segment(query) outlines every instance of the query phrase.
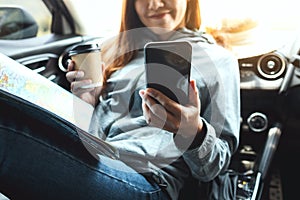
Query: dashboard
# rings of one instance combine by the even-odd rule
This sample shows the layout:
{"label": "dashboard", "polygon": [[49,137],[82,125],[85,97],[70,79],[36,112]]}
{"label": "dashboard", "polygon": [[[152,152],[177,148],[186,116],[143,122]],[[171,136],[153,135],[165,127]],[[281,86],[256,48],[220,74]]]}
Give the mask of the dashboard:
{"label": "dashboard", "polygon": [[[238,60],[240,73],[241,111],[240,145],[238,150],[233,159],[232,168],[242,174],[238,179],[239,185],[237,193],[240,199],[255,199],[255,196],[261,196],[268,192],[262,190],[268,190],[269,185],[262,189],[259,185],[268,184],[272,181],[269,168],[278,168],[282,168],[281,164],[286,155],[292,152],[296,153],[300,142],[300,138],[298,125],[300,122],[300,77],[299,58],[297,54],[295,58],[287,57],[280,49],[263,54]],[[287,173],[284,166],[281,173]],[[268,174],[269,183],[263,183],[267,181],[267,174]],[[280,164],[275,164],[275,158]],[[286,162],[294,162],[289,160]]]}
{"label": "dashboard", "polygon": [[279,88],[281,84],[282,80],[287,68],[287,60],[284,55],[277,51],[273,51],[265,54],[248,58],[238,59],[240,71],[241,89],[252,89],[271,90],[275,90]]}

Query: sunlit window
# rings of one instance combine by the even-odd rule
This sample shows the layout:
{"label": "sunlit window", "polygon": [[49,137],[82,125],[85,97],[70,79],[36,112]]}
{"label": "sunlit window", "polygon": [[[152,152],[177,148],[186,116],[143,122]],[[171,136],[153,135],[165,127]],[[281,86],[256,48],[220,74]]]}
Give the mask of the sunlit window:
{"label": "sunlit window", "polygon": [[119,28],[121,13],[122,0],[64,0],[64,1],[73,14],[77,13],[74,17],[76,22],[77,22],[76,27],[78,32],[82,34],[89,34],[103,36],[110,36],[108,35],[118,32]]}
{"label": "sunlit window", "polygon": [[[231,23],[236,23],[241,20],[249,18],[262,24],[269,27],[280,30],[295,29],[299,23],[298,20],[300,16],[299,12],[297,10],[297,6],[292,6],[296,2],[292,0],[246,0],[201,0],[200,5],[202,20],[202,27],[204,30],[206,26],[218,28],[222,27],[222,19],[231,19]],[[70,9],[76,13],[75,19],[78,23],[77,28],[79,32],[84,34],[86,33],[100,35],[106,35],[118,31],[120,19],[122,0],[77,0],[64,0],[68,7]]]}
{"label": "sunlit window", "polygon": [[296,29],[300,28],[300,24],[299,20],[300,14],[298,6],[295,5],[297,1],[293,0],[233,0],[201,0],[201,10],[203,21],[205,25],[214,26],[220,26],[223,18],[227,18],[236,19],[251,18],[271,27],[275,29]]}

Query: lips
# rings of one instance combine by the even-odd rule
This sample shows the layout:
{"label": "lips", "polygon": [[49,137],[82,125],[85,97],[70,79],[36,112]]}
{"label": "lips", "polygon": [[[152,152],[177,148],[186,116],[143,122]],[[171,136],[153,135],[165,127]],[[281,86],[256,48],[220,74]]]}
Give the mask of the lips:
{"label": "lips", "polygon": [[160,19],[166,16],[169,12],[163,12],[159,13],[151,14],[150,13],[149,18],[156,19]]}

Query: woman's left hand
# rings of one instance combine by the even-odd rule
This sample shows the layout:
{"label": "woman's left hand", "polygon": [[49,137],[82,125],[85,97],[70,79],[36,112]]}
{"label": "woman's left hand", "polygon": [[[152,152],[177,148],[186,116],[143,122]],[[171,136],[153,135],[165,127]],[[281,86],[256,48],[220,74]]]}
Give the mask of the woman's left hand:
{"label": "woman's left hand", "polygon": [[179,134],[183,137],[189,138],[191,137],[195,137],[197,133],[200,133],[203,127],[203,123],[200,117],[201,106],[195,80],[191,80],[189,90],[189,104],[185,105],[178,104],[177,102],[173,101],[159,91],[152,88],[148,88],[140,91],[140,95],[143,100],[142,107],[144,116],[148,124],[155,127],[161,128],[168,131],[172,132],[175,134]]}

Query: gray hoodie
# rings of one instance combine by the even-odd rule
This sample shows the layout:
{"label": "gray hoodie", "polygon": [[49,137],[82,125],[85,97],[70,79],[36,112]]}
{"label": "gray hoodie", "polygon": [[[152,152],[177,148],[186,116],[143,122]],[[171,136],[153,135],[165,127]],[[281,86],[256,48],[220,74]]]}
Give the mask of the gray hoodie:
{"label": "gray hoodie", "polygon": [[[145,88],[144,55],[143,47],[147,42],[159,40],[156,36],[146,29],[142,29],[136,36],[138,55],[128,64],[109,78],[107,87],[104,93],[100,98],[100,102],[96,107],[90,128],[90,132],[110,142],[120,151],[120,159],[140,173],[150,177],[166,190],[172,199],[177,199],[185,180],[191,176],[200,181],[206,182],[215,178],[218,174],[227,169],[232,155],[236,150],[239,142],[240,112],[239,70],[237,60],[230,52],[216,44],[205,34],[184,29],[175,32],[169,40],[189,40],[193,45],[191,79],[195,79],[199,90],[199,96],[201,103],[201,117],[205,125],[206,134],[202,143],[197,146],[190,147],[191,141],[186,141],[178,135],[158,128],[148,126],[143,116],[141,104],[142,100],[138,94],[139,90]],[[179,146],[174,140],[185,143]]]}

